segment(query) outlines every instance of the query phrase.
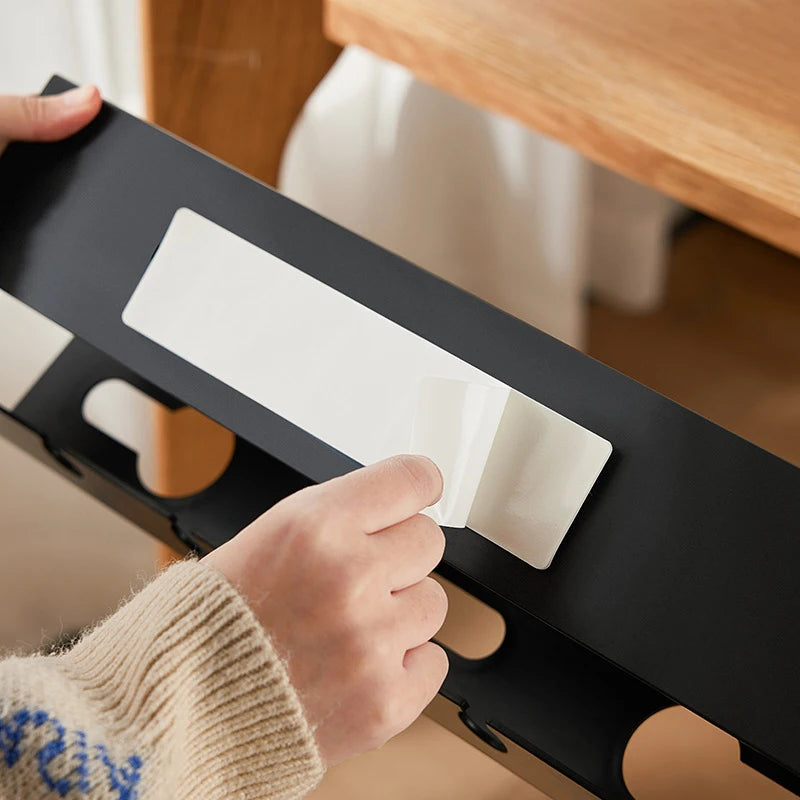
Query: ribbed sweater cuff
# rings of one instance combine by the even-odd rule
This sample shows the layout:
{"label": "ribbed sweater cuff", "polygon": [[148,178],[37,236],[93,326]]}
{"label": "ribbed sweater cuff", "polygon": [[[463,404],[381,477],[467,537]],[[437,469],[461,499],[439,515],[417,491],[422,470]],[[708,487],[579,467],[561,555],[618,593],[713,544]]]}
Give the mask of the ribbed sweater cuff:
{"label": "ribbed sweater cuff", "polygon": [[312,789],[325,771],[300,703],[283,666],[262,627],[240,594],[216,571],[199,562],[187,561],[172,566],[61,659],[63,673],[82,688],[104,728],[134,742],[143,759],[142,782],[162,785],[165,798],[299,798]]}

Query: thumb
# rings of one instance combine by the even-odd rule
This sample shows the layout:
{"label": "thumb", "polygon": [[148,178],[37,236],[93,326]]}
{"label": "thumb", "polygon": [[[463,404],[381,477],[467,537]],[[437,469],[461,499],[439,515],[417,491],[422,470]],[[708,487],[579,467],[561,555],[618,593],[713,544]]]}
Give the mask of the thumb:
{"label": "thumb", "polygon": [[37,96],[0,96],[0,140],[54,141],[65,138],[82,128],[97,115],[102,103],[99,92],[95,86],[84,86],[56,95],[43,97]]}

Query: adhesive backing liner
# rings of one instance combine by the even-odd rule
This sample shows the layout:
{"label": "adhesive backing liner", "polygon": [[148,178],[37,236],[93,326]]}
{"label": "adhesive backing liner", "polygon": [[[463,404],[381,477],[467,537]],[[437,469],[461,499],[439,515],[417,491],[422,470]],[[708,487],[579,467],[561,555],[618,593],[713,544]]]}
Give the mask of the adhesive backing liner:
{"label": "adhesive backing liner", "polygon": [[397,453],[414,452],[430,456],[442,470],[446,486],[442,499],[429,512],[442,526],[469,527],[540,570],[548,566],[612,450],[609,442],[401,326],[192,211],[179,208],[151,262],[123,312],[123,323],[360,463],[370,464]]}

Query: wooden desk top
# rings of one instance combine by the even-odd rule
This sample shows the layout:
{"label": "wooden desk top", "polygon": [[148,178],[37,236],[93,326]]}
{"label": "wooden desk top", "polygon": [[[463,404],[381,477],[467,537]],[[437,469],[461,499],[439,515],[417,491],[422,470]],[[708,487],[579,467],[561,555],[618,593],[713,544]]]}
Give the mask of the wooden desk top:
{"label": "wooden desk top", "polygon": [[340,44],[359,44],[412,70],[418,78],[472,103],[517,118],[534,129],[576,148],[589,158],[800,255],[800,10],[794,0],[577,0],[326,0],[326,34]]}

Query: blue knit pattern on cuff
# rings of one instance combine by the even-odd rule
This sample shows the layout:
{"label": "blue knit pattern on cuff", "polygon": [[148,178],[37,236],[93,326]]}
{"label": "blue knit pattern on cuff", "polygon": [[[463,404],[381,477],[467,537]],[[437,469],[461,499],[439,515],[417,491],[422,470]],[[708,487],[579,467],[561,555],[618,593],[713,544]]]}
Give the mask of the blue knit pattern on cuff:
{"label": "blue knit pattern on cuff", "polygon": [[[92,789],[101,787],[91,785],[90,781],[101,776],[110,797],[116,800],[136,800],[141,777],[142,759],[134,753],[120,766],[111,758],[105,745],[97,743],[89,744],[83,731],[75,730],[68,732],[58,719],[44,711],[23,708],[0,719],[0,768],[12,769],[25,758],[33,758],[37,763],[37,770],[44,787],[64,798],[72,790],[75,796],[87,795]],[[66,774],[54,775],[52,762],[66,751],[70,766]],[[92,769],[95,761],[102,769]]]}

